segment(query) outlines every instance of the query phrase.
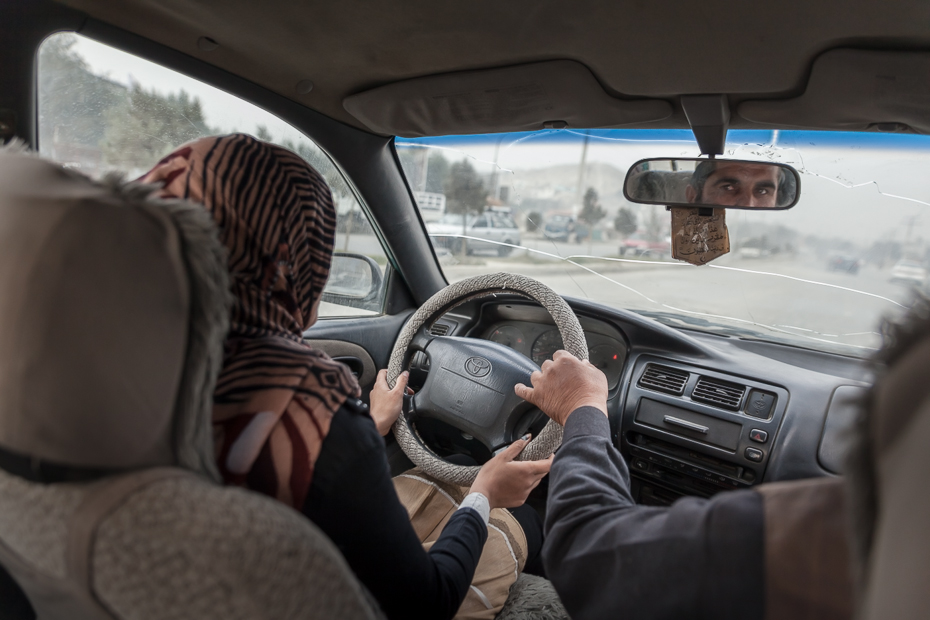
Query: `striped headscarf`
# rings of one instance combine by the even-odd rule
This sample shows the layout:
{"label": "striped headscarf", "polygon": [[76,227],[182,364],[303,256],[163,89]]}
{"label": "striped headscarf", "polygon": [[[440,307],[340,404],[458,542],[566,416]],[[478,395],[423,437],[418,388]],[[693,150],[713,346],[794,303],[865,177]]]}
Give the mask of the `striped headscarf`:
{"label": "striped headscarf", "polygon": [[301,333],[315,322],[318,304],[329,273],[334,244],[336,214],[330,191],[321,175],[297,155],[285,149],[242,134],[200,139],[182,146],[160,161],[142,180],[162,187],[161,196],[188,199],[202,204],[212,213],[227,251],[234,301],[224,360],[214,396],[213,422],[217,462],[226,482],[259,491],[300,509],[310,486],[314,466],[334,414],[347,399],[360,396],[358,383],[348,368],[306,345]]}

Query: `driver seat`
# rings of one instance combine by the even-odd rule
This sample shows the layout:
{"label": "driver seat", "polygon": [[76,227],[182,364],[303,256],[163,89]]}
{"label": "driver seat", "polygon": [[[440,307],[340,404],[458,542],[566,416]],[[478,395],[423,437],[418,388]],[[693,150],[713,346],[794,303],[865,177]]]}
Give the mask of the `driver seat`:
{"label": "driver seat", "polygon": [[381,614],[331,542],[304,517],[279,502],[244,490],[221,486],[214,466],[210,417],[213,387],[220,364],[229,311],[225,257],[211,220],[202,208],[182,202],[150,202],[148,189],[111,181],[97,183],[16,149],[0,149],[0,349],[0,529],[0,561],[24,591],[40,619],[107,620],[135,618],[379,618]]}

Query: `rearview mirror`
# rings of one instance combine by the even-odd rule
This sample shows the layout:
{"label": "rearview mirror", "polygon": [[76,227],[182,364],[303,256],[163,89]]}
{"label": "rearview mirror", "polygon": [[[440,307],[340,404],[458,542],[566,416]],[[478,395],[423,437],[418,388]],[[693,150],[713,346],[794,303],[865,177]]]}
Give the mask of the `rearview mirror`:
{"label": "rearview mirror", "polygon": [[796,170],[788,165],[755,161],[696,158],[657,158],[638,161],[629,169],[624,184],[624,196],[633,203],[688,207],[709,207],[763,210],[778,210],[791,208],[797,203],[800,195],[800,177]]}

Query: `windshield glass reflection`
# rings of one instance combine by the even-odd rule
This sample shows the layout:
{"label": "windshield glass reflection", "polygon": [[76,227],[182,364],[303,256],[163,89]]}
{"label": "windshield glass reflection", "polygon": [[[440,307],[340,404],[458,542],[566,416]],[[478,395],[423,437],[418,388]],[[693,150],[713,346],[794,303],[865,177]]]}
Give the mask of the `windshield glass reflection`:
{"label": "windshield glass reflection", "polygon": [[[633,205],[622,194],[626,171],[638,160],[653,157],[697,157],[699,153],[691,132],[682,130],[549,130],[540,132],[395,140],[399,157],[419,204],[423,195],[443,208],[421,211],[445,275],[450,282],[483,273],[510,271],[537,278],[564,295],[579,297],[639,312],[678,327],[773,341],[861,356],[879,346],[878,320],[907,306],[915,290],[925,290],[930,259],[930,187],[922,180],[930,163],[930,137],[871,133],[730,131],[725,158],[788,164],[799,170],[804,189],[798,205],[787,211],[726,211],[732,251],[708,266],[695,267],[670,259],[669,213],[660,205]],[[511,220],[512,227],[495,227],[493,214]],[[460,216],[449,222],[447,214],[469,214],[464,224]]]}

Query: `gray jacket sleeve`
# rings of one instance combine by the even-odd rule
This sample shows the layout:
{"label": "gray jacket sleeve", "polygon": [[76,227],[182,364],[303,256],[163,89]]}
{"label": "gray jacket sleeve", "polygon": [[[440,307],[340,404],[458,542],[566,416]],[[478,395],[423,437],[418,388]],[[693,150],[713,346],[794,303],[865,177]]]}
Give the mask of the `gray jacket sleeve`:
{"label": "gray jacket sleeve", "polygon": [[608,418],[595,408],[584,407],[573,412],[566,423],[563,442],[553,462],[545,526],[546,538],[542,553],[545,568],[573,620],[609,618],[684,618],[745,619],[762,618],[764,605],[763,509],[760,495],[752,491],[722,492],[711,499],[685,497],[668,507],[637,506],[631,497],[628,467],[617,449],[610,443]]}

